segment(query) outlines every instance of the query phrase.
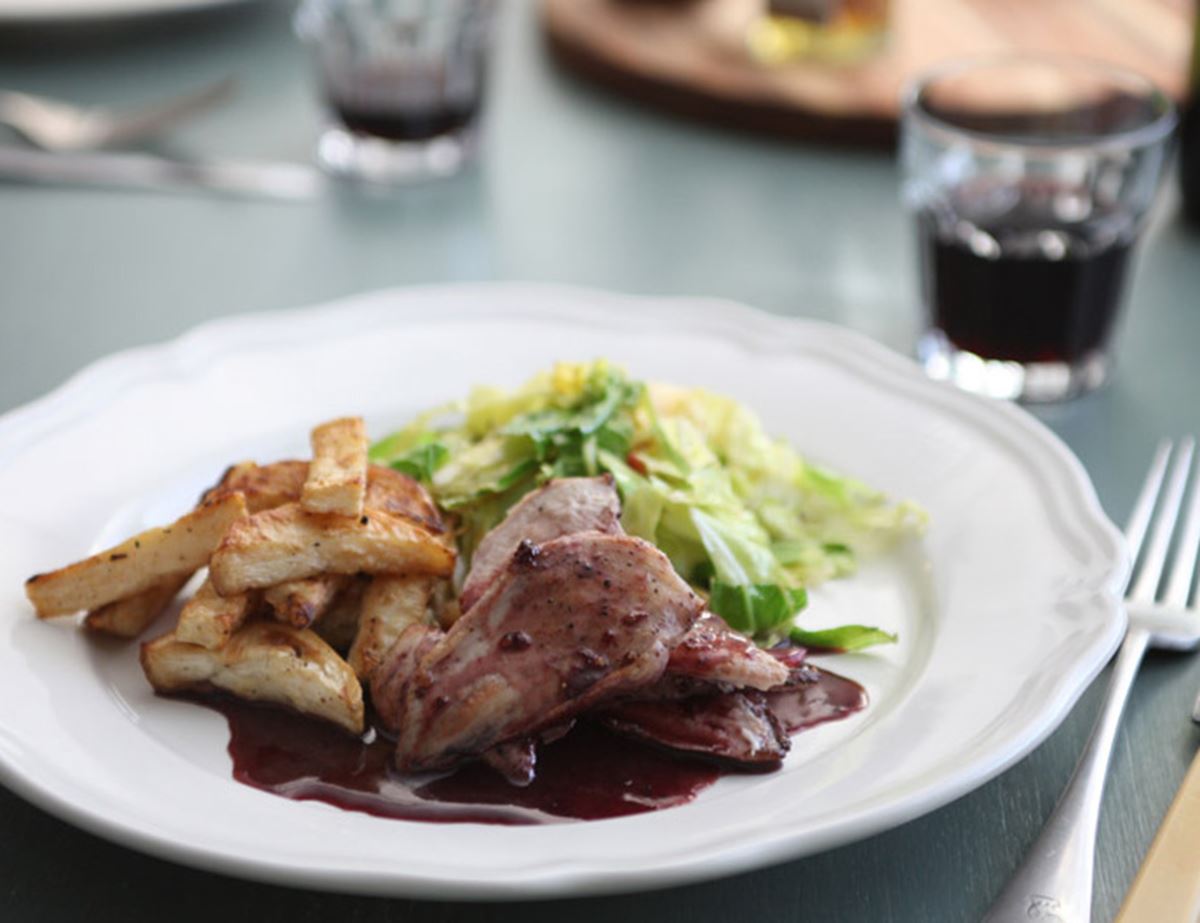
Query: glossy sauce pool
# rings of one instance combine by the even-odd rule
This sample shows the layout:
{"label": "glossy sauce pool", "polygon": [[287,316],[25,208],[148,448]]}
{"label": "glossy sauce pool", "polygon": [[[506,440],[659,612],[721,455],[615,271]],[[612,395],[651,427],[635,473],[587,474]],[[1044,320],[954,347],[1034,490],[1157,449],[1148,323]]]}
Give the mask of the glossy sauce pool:
{"label": "glossy sauce pool", "polygon": [[[401,776],[388,768],[393,744],[375,731],[356,739],[335,728],[293,713],[220,696],[194,700],[223,714],[229,723],[233,777],[244,784],[290,799],[319,801],[344,809],[395,819],[450,823],[532,824],[608,818],[652,811],[687,803],[729,770],[658,750],[583,721],[559,741],[540,747],[536,780],[526,788],[512,786],[493,770],[477,762],[438,778]],[[866,693],[857,683],[808,665],[813,681],[772,696],[772,706],[790,732],[849,716],[866,705]]]}

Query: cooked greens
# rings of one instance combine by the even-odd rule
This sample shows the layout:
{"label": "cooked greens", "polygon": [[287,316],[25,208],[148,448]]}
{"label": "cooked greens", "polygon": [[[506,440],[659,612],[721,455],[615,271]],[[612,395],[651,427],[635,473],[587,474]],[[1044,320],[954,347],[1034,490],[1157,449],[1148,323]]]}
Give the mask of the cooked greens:
{"label": "cooked greens", "polygon": [[438,504],[458,517],[462,553],[467,560],[480,539],[520,497],[551,478],[612,473],[622,499],[622,525],[629,533],[651,541],[669,556],[676,570],[709,597],[710,607],[735,627],[765,642],[787,637],[809,646],[849,650],[896,639],[892,635],[859,625],[808,633],[791,624],[806,602],[805,585],[851,573],[861,552],[921,529],[925,515],[911,503],[894,503],[876,490],[808,463],[784,441],[770,438],[754,413],[736,401],[704,391],[633,381],[620,369],[602,360],[590,363],[559,363],[512,391],[489,387],[475,388],[465,400],[431,410],[371,448],[372,462],[390,465],[426,482]]}

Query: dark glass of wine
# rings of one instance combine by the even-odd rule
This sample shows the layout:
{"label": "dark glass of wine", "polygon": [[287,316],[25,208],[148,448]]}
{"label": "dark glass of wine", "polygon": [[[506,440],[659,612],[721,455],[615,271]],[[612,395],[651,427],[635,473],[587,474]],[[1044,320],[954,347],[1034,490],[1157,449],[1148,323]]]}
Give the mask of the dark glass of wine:
{"label": "dark glass of wine", "polygon": [[1181,115],[1179,164],[1180,164],[1183,207],[1185,219],[1196,228],[1200,229],[1200,32],[1198,32],[1194,69],[1195,77]]}
{"label": "dark glass of wine", "polygon": [[1058,215],[1053,203],[1078,200],[1081,190],[1043,182],[1036,191],[1018,186],[1011,208],[1002,211],[986,210],[980,217],[973,216],[973,200],[991,198],[986,191],[972,189],[970,184],[946,191],[953,208],[946,210],[931,206],[917,213],[921,269],[932,324],[950,347],[988,358],[1021,363],[1061,363],[1078,366],[1106,353],[1123,296],[1134,231],[1131,219],[1121,212],[1070,222]]}
{"label": "dark glass of wine", "polygon": [[491,0],[304,0],[296,16],[297,32],[312,46],[321,90],[330,114],[330,123],[318,141],[318,162],[332,174],[375,183],[403,182],[457,172],[473,154],[477,141],[476,127],[486,89],[488,52],[494,9]]}
{"label": "dark glass of wine", "polygon": [[908,95],[902,134],[904,197],[916,223],[926,330],[917,347],[927,373],[987,396],[1035,401],[1063,400],[1100,386],[1110,374],[1113,338],[1130,278],[1130,256],[1158,186],[1176,119],[1170,100],[1144,78],[1089,61],[1022,56],[950,66],[917,83]]}

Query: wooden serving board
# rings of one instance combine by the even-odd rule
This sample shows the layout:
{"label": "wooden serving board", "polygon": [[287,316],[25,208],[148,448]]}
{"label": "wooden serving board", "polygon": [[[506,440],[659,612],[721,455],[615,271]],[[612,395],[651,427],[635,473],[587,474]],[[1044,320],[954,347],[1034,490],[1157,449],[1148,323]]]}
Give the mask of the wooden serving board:
{"label": "wooden serving board", "polygon": [[743,38],[746,26],[763,6],[762,0],[542,0],[542,19],[552,50],[564,66],[643,102],[724,125],[777,135],[886,146],[894,141],[902,86],[914,75],[948,59],[1021,50],[1088,56],[1119,64],[1145,74],[1178,99],[1184,90],[1192,30],[1193,0],[893,0],[889,47],[861,65],[841,66],[805,62],[770,68],[756,64],[746,53]]}

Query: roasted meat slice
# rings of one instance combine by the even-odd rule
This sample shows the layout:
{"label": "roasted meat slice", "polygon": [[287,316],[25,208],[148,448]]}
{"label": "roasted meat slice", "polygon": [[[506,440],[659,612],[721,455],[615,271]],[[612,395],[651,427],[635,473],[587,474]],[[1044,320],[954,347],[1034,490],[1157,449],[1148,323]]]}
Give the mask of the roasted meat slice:
{"label": "roasted meat slice", "polygon": [[605,707],[598,717],[611,729],[665,748],[750,771],[765,771],[776,767],[790,747],[788,735],[826,721],[837,720],[864,708],[867,701],[865,690],[855,682],[805,662],[806,650],[795,647],[778,647],[762,653],[784,668],[785,681],[766,691],[750,689],[731,690],[727,684],[673,672],[666,673],[657,683],[639,690],[635,698]]}
{"label": "roasted meat slice", "polygon": [[[477,550],[459,602],[465,612],[506,565],[522,539],[536,544],[576,532],[593,531],[620,534],[620,501],[611,475],[589,478],[564,478],[551,481],[516,503],[503,522],[484,537]],[[673,652],[668,667],[668,672],[741,688],[768,689],[786,681],[788,670],[744,636],[734,631],[717,616],[707,611]]]}
{"label": "roasted meat slice", "polygon": [[567,722],[542,729],[536,737],[525,737],[501,743],[482,754],[481,759],[514,786],[525,787],[531,784],[535,779],[539,748],[544,744],[550,744],[562,738],[574,727],[575,721],[572,719]]}
{"label": "roasted meat slice", "polygon": [[762,693],[751,690],[688,696],[684,698],[629,702],[607,709],[600,717],[603,723],[614,731],[674,751],[748,771],[767,771],[777,768],[788,751],[790,744],[787,732],[771,711]]}
{"label": "roasted meat slice", "polygon": [[670,674],[740,688],[766,690],[785,683],[789,676],[788,668],[775,657],[758,647],[752,640],[730,628],[718,615],[705,611],[680,644],[672,651],[667,669]]}
{"label": "roasted meat slice", "polygon": [[418,622],[410,625],[402,631],[384,654],[384,658],[369,678],[371,700],[379,720],[383,727],[393,733],[397,733],[405,719],[406,699],[410,680],[416,676],[422,661],[446,635],[438,626]]}
{"label": "roasted meat slice", "polygon": [[783,648],[772,652],[789,666],[788,681],[764,694],[765,700],[772,713],[789,733],[795,733],[806,728],[829,721],[843,718],[866,707],[868,699],[865,689],[857,683],[840,675],[803,662],[803,649]]}
{"label": "roasted meat slice", "polygon": [[482,760],[511,784],[517,787],[526,787],[532,783],[536,774],[537,751],[538,741],[533,738],[527,737],[501,743],[481,755]]}
{"label": "roasted meat slice", "polygon": [[524,541],[481,598],[421,657],[412,654],[427,641],[406,631],[389,653],[389,661],[379,672],[375,704],[386,724],[397,734],[396,766],[403,770],[439,769],[480,754],[499,743],[523,737],[618,696],[626,695],[661,678],[671,651],[693,625],[704,603],[675,573],[667,557],[650,544],[633,537],[586,532],[554,539],[540,546]]}
{"label": "roasted meat slice", "polygon": [[552,480],[527,495],[510,509],[505,519],[482,539],[473,556],[470,570],[459,597],[460,608],[464,613],[475,604],[490,584],[508,565],[521,542],[527,541],[537,545],[562,536],[580,532],[620,533],[620,502],[611,474],[589,478],[578,477]]}

